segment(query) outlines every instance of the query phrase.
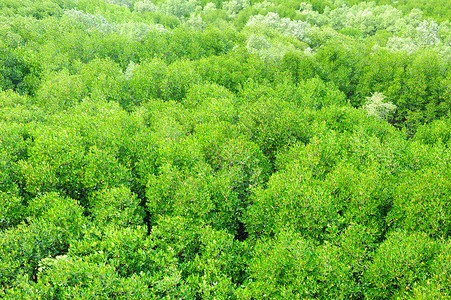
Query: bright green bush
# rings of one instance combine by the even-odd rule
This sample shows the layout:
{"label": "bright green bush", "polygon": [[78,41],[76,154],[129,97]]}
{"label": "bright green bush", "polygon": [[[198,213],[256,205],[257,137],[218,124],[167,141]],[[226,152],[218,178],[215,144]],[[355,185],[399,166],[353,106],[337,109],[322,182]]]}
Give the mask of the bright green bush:
{"label": "bright green bush", "polygon": [[440,56],[433,50],[422,51],[408,55],[402,52],[394,52],[383,50],[378,51],[370,58],[364,61],[363,72],[362,77],[359,81],[358,89],[362,96],[367,96],[371,92],[382,92],[397,108],[392,121],[396,125],[400,127],[406,127],[411,135],[419,125],[442,117],[447,113],[446,87],[447,85],[445,69],[447,64],[437,57]]}
{"label": "bright green bush", "polygon": [[329,193],[329,191],[316,182],[308,168],[301,163],[298,162],[293,164],[284,171],[273,174],[269,181],[266,189],[259,189],[255,191],[255,195],[251,199],[251,205],[248,212],[248,219],[246,225],[250,233],[256,237],[262,237],[271,236],[286,229],[290,229],[297,233],[301,234],[305,239],[320,241],[329,238],[329,235],[334,233],[337,227],[340,223],[340,217]]}
{"label": "bright green bush", "polygon": [[144,211],[140,204],[141,200],[137,198],[136,194],[132,193],[129,188],[122,186],[121,187],[113,188],[105,190],[101,190],[96,193],[92,200],[93,206],[91,210],[91,215],[95,221],[99,226],[105,226],[111,224],[125,228],[129,226],[142,225],[144,217]]}
{"label": "bright green bush", "polygon": [[164,82],[166,77],[167,67],[165,63],[158,59],[153,59],[153,60],[146,62],[139,65],[134,69],[133,74],[130,79],[129,83],[134,103],[137,104],[150,100],[152,98],[159,98],[163,96]]}
{"label": "bright green bush", "polygon": [[[228,123],[236,123],[238,119],[237,100],[235,96],[230,91],[223,87],[215,84],[202,84],[194,85],[188,92],[185,99],[183,101],[184,106],[189,109],[190,121],[196,132],[196,128],[203,125],[204,127],[210,124],[209,126],[213,126],[219,122],[222,122],[226,127]],[[208,134],[206,131],[199,134]]]}
{"label": "bright green bush", "polygon": [[117,276],[113,268],[107,265],[90,263],[78,258],[63,255],[52,258],[47,258],[42,260],[39,266],[38,283],[31,283],[28,277],[21,277],[17,287],[11,290],[7,291],[6,295],[11,299],[34,299],[39,298],[64,299],[72,298],[83,299],[98,299],[102,298],[115,299],[139,299],[152,297],[152,295],[146,287],[147,281],[144,276],[136,275],[123,279]]}
{"label": "bright green bush", "polygon": [[390,185],[391,185],[389,173],[378,164],[374,163],[366,167],[362,166],[358,169],[354,164],[344,164],[340,163],[335,168],[326,178],[325,183],[330,191],[335,207],[346,223],[351,224],[359,224],[364,225],[374,230],[374,234],[380,234],[384,231],[385,225],[384,219],[392,203]]}
{"label": "bright green bush", "polygon": [[184,177],[182,173],[176,169],[172,164],[163,164],[159,169],[159,174],[148,174],[148,181],[146,186],[147,210],[149,212],[152,223],[156,222],[161,216],[168,215],[172,213],[175,201],[175,194]]}
{"label": "bright green bush", "polygon": [[168,66],[166,80],[165,78],[163,89],[163,94],[162,98],[166,100],[182,101],[188,91],[190,87],[200,82],[200,76],[196,72],[194,68],[193,64],[187,61],[177,61]]}
{"label": "bright green bush", "polygon": [[433,121],[429,124],[420,125],[418,128],[416,133],[414,137],[414,140],[420,141],[425,144],[430,144],[441,143],[448,144],[451,139],[450,123],[451,119],[449,118],[444,118]]}
{"label": "bright green bush", "polygon": [[74,196],[79,185],[82,161],[84,153],[84,149],[81,141],[81,137],[77,136],[73,129],[59,130],[55,128],[50,128],[40,127],[40,136],[35,141],[28,153],[29,159],[25,161],[20,161],[19,165],[21,174],[25,183],[27,192],[34,195],[44,192],[56,191],[61,187],[70,194]]}
{"label": "bright green bush", "polygon": [[76,66],[80,68],[80,74],[82,77],[89,90],[89,96],[93,99],[107,101],[116,101],[124,107],[128,107],[129,103],[128,94],[125,83],[125,78],[119,65],[107,57],[106,59],[95,59],[85,64]]}
{"label": "bright green bush", "polygon": [[83,258],[84,262],[101,265],[104,264],[112,267],[119,276],[124,277],[132,276],[133,274],[148,273],[157,273],[156,268],[161,268],[157,259],[157,252],[152,246],[146,238],[147,228],[139,226],[129,227],[120,227],[115,224],[111,223],[109,224],[99,224],[99,227],[85,227],[83,231],[83,240],[71,243],[68,253],[69,256]]}
{"label": "bright green bush", "polygon": [[339,134],[345,139],[345,133],[353,132],[358,130],[358,128],[363,127],[364,123],[367,123],[364,116],[365,114],[349,106],[330,105],[316,112],[315,121],[318,123],[324,122],[326,124],[327,128],[332,130]]}
{"label": "bright green bush", "polygon": [[34,80],[31,80],[36,67],[29,62],[25,60],[19,51],[12,51],[6,47],[2,47],[0,51],[0,90],[6,90],[11,89],[22,94],[33,94],[33,86],[29,84]]}
{"label": "bright green bush", "polygon": [[272,160],[274,160],[276,153],[284,148],[299,142],[307,143],[311,136],[309,125],[309,113],[292,103],[267,97],[263,97],[257,101],[241,106],[239,118],[243,133],[249,136],[252,141],[259,145],[265,155]]}
{"label": "bright green bush", "polygon": [[308,176],[313,176],[313,178],[322,179],[333,170],[336,164],[344,154],[345,150],[342,144],[345,138],[338,138],[336,133],[332,131],[328,132],[324,129],[322,138],[315,136],[311,140],[307,145],[300,143],[293,144],[292,147],[278,153],[275,165],[278,169],[288,169],[295,165],[299,165],[300,168],[303,168]]}
{"label": "bright green bush", "polygon": [[52,73],[43,79],[43,83],[37,93],[38,100],[38,104],[49,111],[58,111],[67,109],[79,103],[83,98],[88,96],[88,88],[85,83],[82,76],[78,75],[70,75],[68,69],[64,69],[56,73]]}
{"label": "bright green bush", "polygon": [[1,144],[0,153],[0,190],[5,192],[16,193],[18,192],[17,170],[16,165],[19,161],[27,158],[28,149],[32,143],[32,128],[20,124],[5,122],[0,122],[0,146]]}
{"label": "bright green bush", "polygon": [[335,106],[340,107],[346,105],[346,98],[344,94],[331,82],[323,82],[320,78],[316,77],[315,78],[311,78],[301,81],[298,85],[299,92],[302,96],[296,101],[299,101],[300,105],[310,108],[319,110],[325,107]]}
{"label": "bright green bush", "polygon": [[402,228],[406,230],[424,232],[433,237],[442,237],[447,238],[451,233],[450,206],[449,202],[450,186],[448,178],[450,172],[446,169],[441,169],[436,167],[432,168],[426,168],[417,172],[410,172],[403,174],[404,179],[399,184],[393,202],[393,206],[388,219],[392,226]]}
{"label": "bright green bush", "polygon": [[274,70],[270,70],[270,65],[267,65],[261,60],[257,56],[249,54],[246,49],[235,49],[237,50],[220,56],[212,56],[197,61],[197,68],[198,72],[205,81],[209,81],[225,87],[231,91],[236,93],[242,88],[249,79],[259,82],[266,80],[271,77]]}
{"label": "bright green bush", "polygon": [[67,128],[62,130],[55,128],[47,128],[43,127],[39,138],[35,142],[29,153],[30,157],[27,161],[21,161],[19,165],[22,179],[26,184],[26,191],[32,195],[54,191],[62,192],[75,199],[79,199],[83,206],[88,205],[90,195],[96,190],[105,186],[111,187],[129,183],[128,171],[118,162],[116,157],[107,150],[98,149],[95,145],[87,149],[83,143],[83,137],[77,133],[76,128]]}
{"label": "bright green bush", "polygon": [[[426,285],[432,285],[431,289],[435,295],[443,295],[444,299],[451,297],[451,273],[450,266],[449,262],[451,257],[451,246],[449,240],[448,240],[441,243],[437,252],[437,254],[432,263],[431,268],[432,280],[426,280]],[[425,296],[429,296],[427,295],[428,289],[426,288]],[[425,286],[424,282],[422,286]]]}
{"label": "bright green bush", "polygon": [[357,223],[351,223],[337,238],[336,245],[339,246],[339,260],[348,267],[348,273],[352,282],[346,287],[348,297],[353,298],[365,298],[365,296],[368,286],[367,282],[364,276],[366,273],[373,260],[374,251],[379,247],[378,241],[378,237],[371,228],[366,227]]}
{"label": "bright green bush", "polygon": [[18,224],[24,220],[26,216],[26,210],[23,199],[14,194],[10,192],[6,192],[0,191],[0,228],[1,230],[9,228],[14,226]]}
{"label": "bright green bush", "polygon": [[352,97],[355,93],[355,87],[358,81],[358,76],[360,72],[360,65],[362,57],[362,52],[358,43],[354,43],[352,44],[344,42],[340,43],[336,41],[330,41],[319,48],[315,58],[319,65],[319,73],[321,78],[326,81],[331,81],[348,97]]}
{"label": "bright green bush", "polygon": [[67,229],[43,220],[33,220],[29,225],[21,224],[16,227],[1,232],[0,237],[0,284],[2,287],[13,286],[18,275],[28,275],[30,279],[36,280],[36,276],[40,260],[49,256],[62,255],[68,251],[70,234]]}
{"label": "bright green bush", "polygon": [[[177,259],[168,267],[179,269],[178,285],[171,294],[186,298],[197,297],[210,299],[215,298],[232,298],[237,283],[241,283],[243,274],[242,264],[246,262],[244,255],[245,248],[239,242],[233,241],[233,236],[222,230],[217,231],[208,226],[197,225],[188,219],[179,217],[162,218],[156,227],[152,229],[151,238],[156,251],[162,251],[168,256]],[[162,287],[162,283],[155,282],[155,288]],[[161,296],[167,295],[168,291],[164,291]]]}
{"label": "bright green bush", "polygon": [[87,151],[87,152],[83,160],[83,166],[79,171],[81,174],[79,179],[81,184],[80,190],[85,194],[85,200],[96,191],[104,188],[126,186],[130,184],[130,173],[128,169],[118,161],[115,155],[108,150],[101,150],[94,146]]}
{"label": "bright green bush", "polygon": [[0,299],[420,299],[446,299],[450,297],[450,246],[449,163],[451,159],[449,115],[451,89],[449,72],[451,28],[446,19],[446,6],[412,1],[388,1],[270,0],[266,1],[178,0],[47,0],[26,1],[0,0]]}
{"label": "bright green bush", "polygon": [[312,78],[316,74],[317,62],[315,61],[313,56],[302,53],[291,52],[287,52],[283,57],[281,63],[281,67],[289,72],[292,77],[293,81],[296,85],[302,80],[306,80]]}
{"label": "bright green bush", "polygon": [[32,199],[28,204],[27,210],[28,216],[27,221],[33,220],[35,222],[46,222],[55,226],[66,234],[67,241],[76,240],[80,238],[82,229],[87,222],[86,218],[83,215],[83,209],[76,200],[66,197],[62,197],[56,193],[49,193]]}
{"label": "bright green bush", "polygon": [[[30,96],[21,95],[11,90],[5,91],[0,91],[0,120],[5,121],[1,128],[8,128],[12,125],[19,128],[23,127],[22,124],[26,124],[35,121],[42,121],[45,117],[41,109],[40,109],[35,105],[32,104],[32,100]],[[13,145],[4,144],[4,147],[9,147]],[[14,125],[12,124],[14,121]]]}
{"label": "bright green bush", "polygon": [[253,249],[254,257],[250,262],[249,269],[249,280],[238,293],[238,299],[250,299],[261,298],[275,299],[334,298],[341,298],[350,297],[349,290],[352,286],[347,265],[340,258],[337,249],[329,245],[317,246],[302,237],[301,234],[284,231],[276,235],[274,239],[263,239],[258,242]]}
{"label": "bright green bush", "polygon": [[368,286],[366,297],[374,299],[395,299],[398,297],[407,297],[412,294],[412,290],[416,284],[426,280],[430,277],[432,262],[437,250],[437,244],[425,234],[421,233],[409,233],[405,231],[397,231],[388,236],[375,252],[373,261],[369,266],[367,271],[364,275]]}

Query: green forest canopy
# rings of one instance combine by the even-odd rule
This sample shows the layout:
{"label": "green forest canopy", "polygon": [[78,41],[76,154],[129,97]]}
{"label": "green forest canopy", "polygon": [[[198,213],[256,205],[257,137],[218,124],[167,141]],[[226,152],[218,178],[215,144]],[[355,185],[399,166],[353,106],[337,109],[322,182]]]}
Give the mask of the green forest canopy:
{"label": "green forest canopy", "polygon": [[0,298],[10,299],[446,299],[451,299],[451,1],[431,1],[277,0],[154,0],[1,0],[0,13]]}

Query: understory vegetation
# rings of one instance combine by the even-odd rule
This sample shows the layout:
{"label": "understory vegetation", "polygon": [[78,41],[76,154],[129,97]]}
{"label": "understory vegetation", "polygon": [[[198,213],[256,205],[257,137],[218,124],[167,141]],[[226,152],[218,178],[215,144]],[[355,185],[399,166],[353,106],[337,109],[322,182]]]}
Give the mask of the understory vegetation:
{"label": "understory vegetation", "polygon": [[354,0],[56,0],[1,0],[0,5],[0,298],[18,299],[451,299],[451,1],[417,0],[363,2]]}

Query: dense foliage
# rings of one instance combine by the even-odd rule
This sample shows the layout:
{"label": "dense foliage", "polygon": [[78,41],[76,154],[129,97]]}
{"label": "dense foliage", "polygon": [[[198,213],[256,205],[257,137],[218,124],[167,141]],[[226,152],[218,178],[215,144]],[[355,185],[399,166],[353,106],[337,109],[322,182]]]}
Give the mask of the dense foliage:
{"label": "dense foliage", "polygon": [[350,0],[210,0],[1,0],[0,13],[0,299],[447,299],[451,298],[451,2],[416,0],[366,2]]}

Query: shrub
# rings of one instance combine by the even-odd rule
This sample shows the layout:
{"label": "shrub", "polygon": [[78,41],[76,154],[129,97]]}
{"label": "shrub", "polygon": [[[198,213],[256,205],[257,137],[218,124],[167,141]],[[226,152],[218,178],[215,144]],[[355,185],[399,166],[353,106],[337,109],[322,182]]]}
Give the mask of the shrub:
{"label": "shrub", "polygon": [[273,161],[277,152],[298,142],[307,143],[311,136],[309,125],[309,114],[293,103],[268,97],[263,97],[256,102],[243,105],[240,109],[240,125],[242,132],[249,136],[251,140],[257,144],[268,158]]}
{"label": "shrub", "polygon": [[163,99],[167,100],[182,101],[189,89],[200,81],[200,77],[195,70],[193,64],[187,61],[177,61],[168,66],[166,80],[165,78],[163,89]]}
{"label": "shrub", "polygon": [[207,126],[204,124],[212,124],[222,122],[224,126],[228,126],[227,123],[236,123],[238,118],[238,114],[235,95],[225,88],[215,84],[206,83],[204,84],[193,85],[189,90],[183,102],[184,106],[188,109],[190,121],[195,131],[197,127]]}
{"label": "shrub", "polygon": [[158,59],[153,59],[153,60],[142,63],[136,66],[132,76],[128,82],[132,93],[133,101],[136,105],[149,100],[152,98],[159,98],[163,96],[164,84],[165,79],[167,71],[167,67],[165,63]]}
{"label": "shrub", "polygon": [[335,247],[328,245],[316,247],[299,234],[288,231],[284,231],[274,237],[276,239],[263,239],[257,242],[253,250],[254,256],[249,265],[249,280],[237,294],[239,299],[260,299],[315,298],[326,299],[351,297],[347,292],[352,283],[349,277],[348,268],[344,262],[340,260],[339,254]]}
{"label": "shrub", "polygon": [[76,200],[66,197],[62,197],[57,193],[53,192],[39,196],[29,201],[27,209],[29,214],[28,221],[32,220],[37,223],[40,222],[46,222],[55,226],[65,232],[68,241],[80,239],[82,227],[88,222],[83,215],[83,209]]}
{"label": "shrub", "polygon": [[68,69],[64,69],[60,71],[50,74],[45,77],[41,86],[37,93],[37,100],[38,104],[50,112],[55,112],[67,109],[79,103],[84,98],[88,96],[88,88],[83,80],[83,77],[79,75],[70,75]]}
{"label": "shrub", "polygon": [[113,268],[107,265],[86,262],[79,258],[63,255],[52,258],[47,258],[42,260],[40,264],[38,276],[39,280],[37,284],[31,284],[28,282],[21,283],[17,288],[10,292],[11,296],[15,294],[23,299],[31,299],[39,297],[48,298],[75,298],[79,299],[112,298],[116,298],[139,299],[153,297],[147,288],[147,283],[143,276],[136,275],[123,279],[117,276]]}
{"label": "shrub", "polygon": [[147,228],[141,226],[125,227],[120,227],[115,224],[99,224],[99,227],[91,226],[86,226],[83,231],[83,238],[82,240],[71,243],[68,253],[69,256],[82,258],[84,262],[92,264],[103,265],[113,268],[116,273],[122,277],[128,277],[134,274],[147,273],[149,274],[158,273],[158,269],[162,267],[159,264],[157,251],[153,249],[151,244],[146,237],[147,233]]}
{"label": "shrub", "polygon": [[366,296],[375,299],[396,299],[396,297],[406,297],[412,294],[412,290],[415,285],[425,280],[430,276],[431,266],[435,254],[437,250],[436,244],[424,234],[420,233],[408,233],[404,231],[397,231],[387,237],[374,254],[374,259],[364,276],[365,281],[368,285]]}
{"label": "shrub", "polygon": [[247,227],[251,234],[257,237],[262,237],[271,236],[286,229],[290,229],[307,239],[321,241],[328,238],[330,234],[334,232],[339,222],[340,216],[335,212],[337,211],[327,190],[315,181],[311,173],[306,166],[300,163],[294,163],[284,171],[273,174],[269,181],[266,189],[257,189],[251,199],[251,205],[248,211],[248,220],[246,223]]}
{"label": "shrub", "polygon": [[384,219],[392,203],[390,177],[388,173],[376,163],[371,164],[365,167],[363,164],[359,167],[354,164],[345,164],[340,162],[331,173],[328,174],[325,181],[325,185],[331,192],[333,202],[340,215],[344,218],[344,222],[351,224],[361,224],[373,230],[373,234],[380,234],[384,231],[385,225]]}
{"label": "shrub", "polygon": [[137,195],[131,192],[129,188],[122,186],[96,192],[92,200],[93,206],[91,210],[92,216],[97,224],[100,226],[105,226],[111,224],[113,224],[119,227],[123,227],[134,226],[143,224],[144,214],[143,208],[139,206],[141,200],[137,198]]}
{"label": "shrub", "polygon": [[444,118],[435,120],[429,124],[420,125],[417,130],[413,138],[414,140],[419,141],[424,144],[428,144],[432,145],[441,142],[449,145],[449,141],[451,141],[451,118],[447,117],[449,118]]}
{"label": "shrub", "polygon": [[0,231],[14,226],[18,224],[24,220],[26,216],[26,210],[23,199],[10,192],[6,192],[0,191]]}
{"label": "shrub", "polygon": [[60,255],[66,253],[69,246],[69,235],[67,229],[45,221],[46,220],[36,220],[27,225],[21,224],[16,227],[1,232],[0,237],[0,285],[4,287],[13,285],[18,275],[28,275],[31,279],[36,280],[36,275],[39,262],[43,258],[54,255]]}
{"label": "shrub", "polygon": [[[235,285],[242,282],[242,264],[246,261],[243,256],[245,248],[241,247],[240,243],[233,241],[233,236],[223,230],[217,231],[208,226],[204,226],[191,221],[188,218],[177,217],[162,218],[152,230],[151,237],[155,249],[164,253],[169,257],[173,257],[177,260],[171,262],[168,269],[175,268],[179,270],[178,287],[173,287],[173,291],[162,291],[161,295],[180,295],[184,288],[186,294],[182,298],[189,298],[193,297],[206,298],[214,297],[223,298],[233,297]],[[169,284],[167,279],[165,284],[163,281],[154,283],[156,288],[160,289]]]}
{"label": "shrub", "polygon": [[426,168],[417,172],[405,172],[403,179],[399,184],[395,195],[392,209],[387,220],[392,226],[403,228],[404,230],[425,232],[432,237],[449,237],[451,233],[451,221],[450,217],[451,211],[451,206],[448,200],[451,189],[448,178],[450,175],[448,170],[435,167],[431,168]]}

